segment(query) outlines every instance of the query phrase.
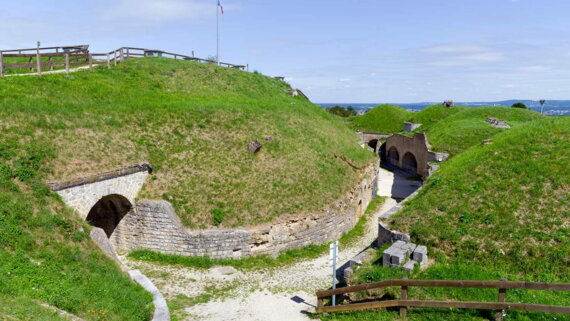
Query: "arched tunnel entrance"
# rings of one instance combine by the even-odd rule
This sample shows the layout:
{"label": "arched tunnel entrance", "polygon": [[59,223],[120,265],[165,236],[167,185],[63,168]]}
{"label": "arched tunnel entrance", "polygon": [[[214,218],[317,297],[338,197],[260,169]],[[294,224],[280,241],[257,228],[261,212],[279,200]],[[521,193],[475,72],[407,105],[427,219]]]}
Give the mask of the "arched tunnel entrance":
{"label": "arched tunnel entrance", "polygon": [[111,194],[102,198],[93,206],[89,212],[86,220],[92,225],[103,229],[108,237],[112,235],[115,229],[123,218],[133,207],[129,200],[122,196],[117,194]]}
{"label": "arched tunnel entrance", "polygon": [[408,152],[403,156],[402,163],[402,168],[405,170],[415,173],[417,173],[417,162],[415,157],[412,153]]}
{"label": "arched tunnel entrance", "polygon": [[368,146],[374,150],[375,153],[377,151],[378,141],[379,143],[378,139],[374,139],[370,140],[367,144]]}
{"label": "arched tunnel entrance", "polygon": [[395,166],[399,166],[399,153],[397,149],[393,146],[388,150],[387,157],[388,163]]}

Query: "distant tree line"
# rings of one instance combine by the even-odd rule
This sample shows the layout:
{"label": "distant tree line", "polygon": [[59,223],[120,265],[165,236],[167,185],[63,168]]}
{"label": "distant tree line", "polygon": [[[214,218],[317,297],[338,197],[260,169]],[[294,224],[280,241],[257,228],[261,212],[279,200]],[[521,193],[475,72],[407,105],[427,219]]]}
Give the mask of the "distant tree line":
{"label": "distant tree line", "polygon": [[510,107],[514,108],[518,108],[527,109],[527,107],[524,103],[520,102],[516,102],[518,103],[515,103]]}
{"label": "distant tree line", "polygon": [[342,107],[342,106],[337,105],[335,106],[326,108],[326,111],[332,114],[342,117],[347,117],[354,116],[358,115],[358,113],[352,106],[348,106],[347,108]]}

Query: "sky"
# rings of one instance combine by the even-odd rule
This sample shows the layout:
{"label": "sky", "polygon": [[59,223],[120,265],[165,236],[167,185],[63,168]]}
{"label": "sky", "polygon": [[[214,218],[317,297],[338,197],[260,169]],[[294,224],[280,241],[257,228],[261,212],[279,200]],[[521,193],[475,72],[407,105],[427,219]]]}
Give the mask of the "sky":
{"label": "sky", "polygon": [[[220,17],[220,61],[238,64],[249,64],[250,69],[272,76],[284,76],[291,85],[302,90],[313,102],[330,103],[361,103],[441,101],[448,98],[457,101],[491,101],[507,99],[570,99],[570,1],[565,0],[323,0],[221,0],[225,12]],[[216,0],[28,0],[24,1],[0,0],[0,49],[31,48],[39,40],[43,46],[89,44],[92,52],[105,52],[124,46],[151,48],[184,54],[195,52],[196,56],[205,58],[216,54]]]}

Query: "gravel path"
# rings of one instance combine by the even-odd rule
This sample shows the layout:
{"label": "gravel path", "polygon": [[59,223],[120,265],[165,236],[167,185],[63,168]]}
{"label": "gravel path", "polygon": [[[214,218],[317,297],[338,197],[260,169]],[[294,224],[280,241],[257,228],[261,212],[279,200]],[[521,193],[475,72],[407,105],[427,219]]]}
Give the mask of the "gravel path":
{"label": "gravel path", "polygon": [[[167,298],[173,298],[180,294],[190,297],[195,297],[205,293],[215,293],[210,301],[192,305],[183,309],[186,314],[184,320],[205,320],[216,321],[237,320],[292,321],[310,320],[305,314],[314,312],[316,302],[315,291],[329,287],[331,278],[331,269],[327,253],[319,257],[283,267],[252,271],[239,271],[226,267],[217,267],[207,270],[201,270],[177,266],[157,265],[150,263],[130,260],[125,257],[120,257],[129,267],[139,269],[148,276]],[[367,247],[377,237],[377,217],[396,205],[396,201],[389,197],[368,222],[366,235],[347,248],[340,248],[340,264],[344,263]],[[379,184],[382,191],[388,191],[393,182],[393,175],[389,172],[381,169]]]}

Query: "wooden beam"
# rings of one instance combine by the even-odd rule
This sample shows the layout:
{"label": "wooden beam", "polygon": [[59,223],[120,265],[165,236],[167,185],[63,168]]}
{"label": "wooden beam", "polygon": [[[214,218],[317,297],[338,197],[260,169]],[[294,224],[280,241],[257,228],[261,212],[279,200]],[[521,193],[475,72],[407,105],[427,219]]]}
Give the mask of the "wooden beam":
{"label": "wooden beam", "polygon": [[[37,74],[40,75],[42,74],[41,67],[41,59],[40,50],[38,47],[36,55],[37,65]],[[38,43],[39,45],[39,42]]]}
{"label": "wooden beam", "polygon": [[4,67],[3,58],[3,54],[4,53],[0,52],[0,77],[4,75]]}
{"label": "wooden beam", "polygon": [[378,288],[393,286],[402,286],[404,285],[418,287],[442,287],[465,288],[493,288],[539,290],[562,291],[570,291],[570,283],[527,282],[523,281],[484,281],[462,280],[399,280],[385,280],[371,283],[367,283],[331,290],[326,290],[317,292],[317,296],[325,297],[340,294],[363,291]]}
{"label": "wooden beam", "polygon": [[[400,300],[407,300],[408,298],[408,286],[404,285],[401,287],[401,291]],[[406,320],[407,316],[407,307],[405,306],[401,306],[400,309],[400,317],[403,319],[401,320]],[[406,280],[408,279],[404,277],[403,279]]]}
{"label": "wooden beam", "polygon": [[65,62],[66,72],[69,73],[70,71],[70,65],[69,54],[66,54],[65,57]]}

